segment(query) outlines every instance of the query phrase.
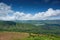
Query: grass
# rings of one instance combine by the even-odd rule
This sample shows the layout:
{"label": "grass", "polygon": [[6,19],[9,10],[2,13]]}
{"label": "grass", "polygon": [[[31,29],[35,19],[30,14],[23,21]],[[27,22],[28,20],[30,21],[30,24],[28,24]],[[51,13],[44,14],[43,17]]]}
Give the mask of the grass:
{"label": "grass", "polygon": [[60,40],[60,38],[53,37],[49,37],[45,36],[46,37],[42,36],[40,37],[36,37],[32,38],[34,37],[27,38],[24,40]]}
{"label": "grass", "polygon": [[52,36],[45,35],[39,34],[40,35],[36,34],[32,34],[30,37],[29,33],[19,32],[0,32],[0,40],[60,40],[60,37]]}

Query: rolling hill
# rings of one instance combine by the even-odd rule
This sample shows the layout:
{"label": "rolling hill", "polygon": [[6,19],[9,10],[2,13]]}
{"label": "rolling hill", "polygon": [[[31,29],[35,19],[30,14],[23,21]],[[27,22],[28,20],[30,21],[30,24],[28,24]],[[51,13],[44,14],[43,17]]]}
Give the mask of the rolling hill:
{"label": "rolling hill", "polygon": [[0,31],[9,31],[22,32],[34,33],[41,34],[55,34],[60,35],[60,20],[26,20],[28,21],[24,20],[22,21],[0,21]]}

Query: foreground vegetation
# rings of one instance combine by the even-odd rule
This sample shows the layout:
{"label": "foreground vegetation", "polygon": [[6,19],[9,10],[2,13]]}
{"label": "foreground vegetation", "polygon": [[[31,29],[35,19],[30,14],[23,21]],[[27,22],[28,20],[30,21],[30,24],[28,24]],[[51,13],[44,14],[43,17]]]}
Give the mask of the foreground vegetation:
{"label": "foreground vegetation", "polygon": [[58,22],[54,21],[55,22],[51,21],[27,21],[23,22],[25,21],[18,23],[20,22],[7,21],[0,21],[0,40],[60,40],[60,21],[56,21]]}
{"label": "foreground vegetation", "polygon": [[31,33],[31,36],[29,33],[19,32],[0,32],[0,40],[60,40],[60,36],[47,35],[43,34],[35,34]]}

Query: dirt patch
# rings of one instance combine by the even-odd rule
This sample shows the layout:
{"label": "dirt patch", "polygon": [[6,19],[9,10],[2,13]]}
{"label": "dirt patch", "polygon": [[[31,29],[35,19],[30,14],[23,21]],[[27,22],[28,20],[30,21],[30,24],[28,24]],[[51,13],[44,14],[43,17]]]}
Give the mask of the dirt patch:
{"label": "dirt patch", "polygon": [[21,39],[21,40],[28,37],[30,35],[28,33],[24,33],[16,32],[0,32],[0,40],[12,40]]}

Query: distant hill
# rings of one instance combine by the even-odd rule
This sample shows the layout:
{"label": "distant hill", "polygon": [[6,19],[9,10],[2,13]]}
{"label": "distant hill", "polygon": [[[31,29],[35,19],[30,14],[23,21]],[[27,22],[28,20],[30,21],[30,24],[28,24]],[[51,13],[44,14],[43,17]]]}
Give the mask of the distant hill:
{"label": "distant hill", "polygon": [[25,23],[42,23],[53,24],[60,24],[60,20],[17,20],[14,22]]}
{"label": "distant hill", "polygon": [[16,25],[16,22],[10,21],[0,21],[0,25]]}

